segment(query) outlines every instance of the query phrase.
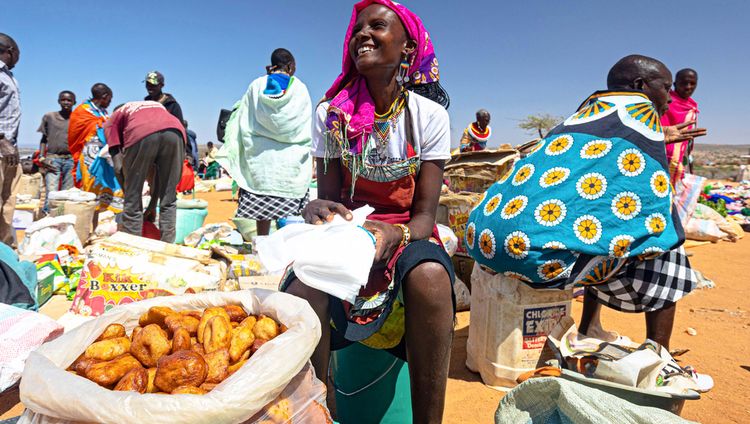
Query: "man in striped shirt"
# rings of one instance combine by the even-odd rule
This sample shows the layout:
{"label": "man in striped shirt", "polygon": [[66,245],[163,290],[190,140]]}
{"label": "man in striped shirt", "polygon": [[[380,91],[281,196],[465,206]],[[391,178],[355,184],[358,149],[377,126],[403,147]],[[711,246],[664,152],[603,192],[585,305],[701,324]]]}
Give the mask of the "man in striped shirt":
{"label": "man in striped shirt", "polygon": [[21,113],[18,85],[11,71],[19,60],[20,50],[16,42],[8,35],[0,33],[0,241],[15,248],[15,240],[12,222],[15,206],[15,197],[22,172],[19,163],[18,151],[16,146]]}

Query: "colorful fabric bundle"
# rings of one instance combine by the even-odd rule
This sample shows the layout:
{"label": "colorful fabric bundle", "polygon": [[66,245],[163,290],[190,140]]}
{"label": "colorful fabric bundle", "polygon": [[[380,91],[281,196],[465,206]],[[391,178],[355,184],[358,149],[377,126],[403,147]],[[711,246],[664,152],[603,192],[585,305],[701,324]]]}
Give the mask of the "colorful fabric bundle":
{"label": "colorful fabric bundle", "polygon": [[570,284],[587,277],[576,272],[573,265],[591,270],[591,259],[596,258],[593,276],[587,283],[602,282],[595,276],[609,277],[631,257],[668,251],[680,245],[684,239],[682,227],[672,207],[672,190],[667,172],[662,130],[657,113],[646,96],[636,92],[597,92],[584,102],[577,112],[552,131],[527,157],[517,162],[507,177],[491,186],[470,216],[466,234],[466,242],[470,255],[483,265],[533,284],[549,287]]}

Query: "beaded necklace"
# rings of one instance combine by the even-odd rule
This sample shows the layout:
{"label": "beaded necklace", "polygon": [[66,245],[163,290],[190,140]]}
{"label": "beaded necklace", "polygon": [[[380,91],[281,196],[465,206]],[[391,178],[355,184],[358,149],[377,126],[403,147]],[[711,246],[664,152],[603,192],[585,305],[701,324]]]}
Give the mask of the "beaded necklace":
{"label": "beaded necklace", "polygon": [[396,131],[397,122],[405,107],[408,95],[405,89],[394,101],[388,111],[383,115],[375,113],[374,124],[374,129],[373,133],[378,141],[378,150],[381,156],[385,155],[390,136],[391,130]]}

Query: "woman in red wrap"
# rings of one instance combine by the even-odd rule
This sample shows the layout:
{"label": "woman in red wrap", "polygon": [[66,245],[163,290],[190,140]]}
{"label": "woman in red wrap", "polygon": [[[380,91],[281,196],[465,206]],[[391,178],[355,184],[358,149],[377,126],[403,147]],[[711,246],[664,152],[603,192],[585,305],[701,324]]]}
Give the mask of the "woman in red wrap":
{"label": "woman in red wrap", "polygon": [[335,213],[351,219],[350,210],[368,204],[376,209],[364,226],[376,237],[376,255],[369,281],[352,304],[306,286],[290,274],[281,288],[308,300],[323,324],[322,338],[311,359],[318,375],[327,376],[330,351],[355,342],[386,350],[409,361],[414,422],[440,422],[442,418],[455,310],[452,287],[454,272],[449,258],[437,236],[435,218],[442,183],[444,162],[450,157],[450,131],[447,111],[448,97],[439,84],[438,66],[431,40],[419,17],[403,6],[388,0],[365,0],[355,5],[345,41],[342,72],[326,94],[326,100],[318,105],[313,130],[312,150],[317,164],[319,198],[309,203],[303,212],[306,222],[317,224],[332,220]]}

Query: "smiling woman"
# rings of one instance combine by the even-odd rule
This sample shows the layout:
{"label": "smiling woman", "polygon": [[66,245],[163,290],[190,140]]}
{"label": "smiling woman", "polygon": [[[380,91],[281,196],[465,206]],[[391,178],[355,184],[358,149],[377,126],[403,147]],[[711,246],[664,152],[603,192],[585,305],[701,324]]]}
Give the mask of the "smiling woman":
{"label": "smiling woman", "polygon": [[[450,156],[450,137],[446,95],[439,85],[438,64],[430,38],[418,16],[403,6],[387,0],[365,0],[355,5],[346,37],[342,72],[327,92],[325,101],[318,105],[313,132],[313,154],[318,164],[318,198],[305,208],[304,215],[307,222],[319,224],[339,214],[351,220],[350,210],[368,204],[376,209],[364,225],[376,238],[376,255],[368,283],[352,305],[307,287],[290,274],[281,288],[308,300],[319,315],[324,331],[313,358],[318,375],[327,375],[330,351],[357,342],[389,351],[409,361],[414,422],[441,422],[455,309],[451,286],[454,278],[451,262],[437,235],[435,217],[442,181],[444,163]],[[415,91],[436,95],[427,99]],[[333,320],[334,330],[327,324]]]}

